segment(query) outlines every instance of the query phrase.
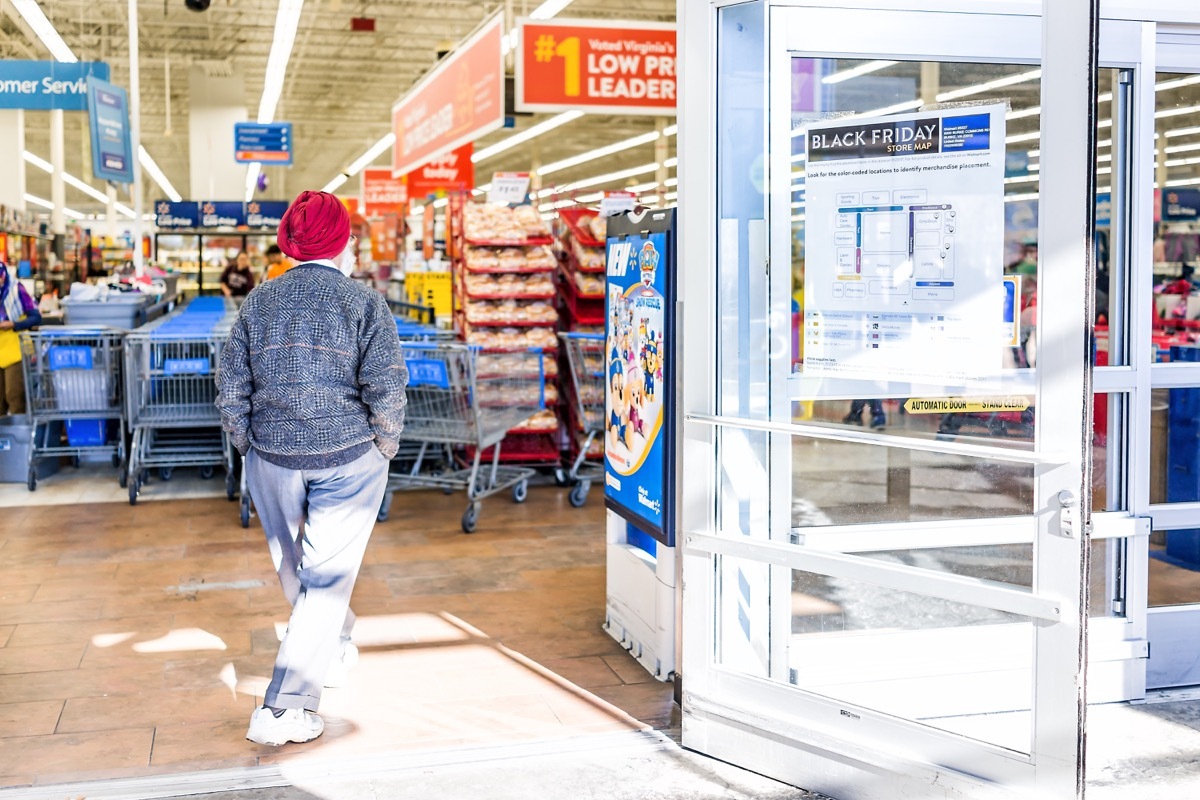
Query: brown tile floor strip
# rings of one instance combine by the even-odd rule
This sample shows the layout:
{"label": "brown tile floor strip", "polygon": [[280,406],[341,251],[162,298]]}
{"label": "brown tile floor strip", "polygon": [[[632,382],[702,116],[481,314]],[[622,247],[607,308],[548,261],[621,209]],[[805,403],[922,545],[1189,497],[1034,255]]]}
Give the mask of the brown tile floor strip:
{"label": "brown tile floor strip", "polygon": [[378,525],[354,595],[361,659],[348,687],[327,691],[322,703],[328,733],[309,745],[266,749],[243,739],[249,713],[261,701],[287,612],[259,528],[241,529],[234,506],[222,497],[128,504],[107,503],[9,508],[5,519],[21,521],[0,543],[0,707],[0,787],[263,765],[317,763],[324,759],[561,739],[601,732],[634,730],[671,718],[671,686],[656,682],[604,631],[604,540],[600,505],[578,510],[568,507],[563,490],[536,487],[522,506],[498,498],[485,504],[478,534],[466,536],[459,529],[463,498],[426,492],[398,493],[389,522]]}

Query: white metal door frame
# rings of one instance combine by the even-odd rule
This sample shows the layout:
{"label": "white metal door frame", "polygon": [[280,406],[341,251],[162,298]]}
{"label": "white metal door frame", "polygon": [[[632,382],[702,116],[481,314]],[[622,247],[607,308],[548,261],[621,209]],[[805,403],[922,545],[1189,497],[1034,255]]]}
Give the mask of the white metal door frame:
{"label": "white metal door frame", "polygon": [[[870,713],[852,714],[859,730],[848,752],[845,704],[713,666],[716,591],[713,555],[722,552],[785,566],[800,558],[795,547],[753,541],[734,544],[719,535],[714,474],[694,468],[680,484],[680,516],[684,537],[684,688],[685,744],[711,752],[739,738],[754,737],[760,755],[736,759],[762,771],[778,774],[781,754],[798,769],[830,770],[829,753],[842,752],[842,776],[832,775],[831,786],[852,773],[889,775],[870,796],[893,796],[902,790],[896,774],[923,786],[936,779],[949,798],[959,792],[980,796],[975,778],[1020,784],[1032,768],[1060,772],[1076,760],[1074,736],[1063,736],[1065,723],[1079,729],[1081,684],[1074,693],[1046,678],[1067,664],[1039,671],[1038,702],[1054,704],[1038,732],[1038,739],[1064,742],[1057,752],[1035,746],[1035,758]],[[683,283],[683,395],[686,402],[680,464],[716,464],[720,426],[739,428],[749,421],[764,429],[763,421],[722,419],[715,414],[711,353],[718,352],[714,322],[717,302],[712,292],[716,246],[717,192],[714,172],[684,170],[684,212],[681,216],[681,262],[690,273]],[[681,111],[680,162],[715,164],[717,5],[683,2],[679,11],[687,74]],[[1039,46],[1030,47],[1029,20],[1004,19],[999,28],[1026,33],[1014,42],[996,34],[996,18],[989,19],[988,36],[981,42],[944,37],[932,48],[923,30],[944,28],[917,24],[918,11],[890,19],[888,29],[920,59],[989,60],[989,48],[995,61],[1038,61]],[[1067,264],[1046,270],[1060,274],[1042,289],[1077,309],[1080,320],[1062,318],[1063,339],[1078,338],[1085,326],[1085,290],[1067,274],[1086,260],[1086,245],[1073,241],[1083,225],[1066,234],[1042,234],[1057,253],[1047,261]],[[1087,498],[1079,442],[1042,439],[1039,462],[1043,497],[1046,484],[1075,486]],[[1055,370],[1056,392],[1083,398],[1087,390],[1087,368],[1082,350],[1051,346],[1042,353],[1042,366]],[[1055,619],[1064,603],[1040,603],[1052,597],[1079,597],[1080,575],[1041,568],[1033,617]],[[1087,565],[1080,538],[1062,540],[1054,511],[1043,498],[1039,503],[1037,541],[1044,551],[1058,550],[1058,560]],[[1074,153],[1074,172],[1054,177],[1063,186],[1057,198],[1046,199],[1069,214],[1089,215],[1090,197],[1078,189],[1093,183],[1081,170],[1092,157]],[[1038,644],[1069,655],[1067,640],[1082,641],[1079,620],[1072,626],[1045,625]],[[768,56],[776,73],[796,49],[784,26],[772,24]],[[1042,424],[1055,430],[1082,430],[1079,408],[1045,414]],[[830,34],[835,30],[860,40],[861,29],[823,28],[820,53],[865,51],[861,44],[830,45]],[[773,224],[790,227],[785,183],[772,204]],[[1067,145],[1046,135],[1043,151],[1058,152],[1060,167],[1073,161]],[[1027,15],[1034,6],[1018,2],[1004,5],[1014,13]],[[903,19],[912,23],[913,36],[902,36],[894,27]],[[945,11],[964,10],[962,4],[939,2],[936,7]],[[908,749],[897,753],[895,736],[901,731]],[[773,439],[790,440],[790,431],[769,431]],[[1077,478],[1053,478],[1059,469]],[[862,5],[874,8],[891,5],[885,1]],[[996,598],[1014,590],[998,587]],[[958,763],[961,773],[945,768]]]}

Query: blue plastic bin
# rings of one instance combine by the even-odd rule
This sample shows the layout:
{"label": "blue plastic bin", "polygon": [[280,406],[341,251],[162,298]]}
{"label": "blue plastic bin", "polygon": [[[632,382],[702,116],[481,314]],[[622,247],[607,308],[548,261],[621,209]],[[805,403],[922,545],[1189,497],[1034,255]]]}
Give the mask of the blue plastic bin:
{"label": "blue plastic bin", "polygon": [[69,447],[92,447],[104,445],[106,441],[106,419],[83,419],[81,420],[66,420],[65,426]]}

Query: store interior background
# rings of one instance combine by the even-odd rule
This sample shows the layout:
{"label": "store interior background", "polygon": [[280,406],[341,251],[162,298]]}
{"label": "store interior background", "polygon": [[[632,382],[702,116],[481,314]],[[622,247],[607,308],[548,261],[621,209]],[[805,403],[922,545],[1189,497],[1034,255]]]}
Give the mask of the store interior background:
{"label": "store interior background", "polygon": [[[498,6],[482,3],[354,2],[350,0],[310,0],[305,4],[275,117],[295,124],[297,158],[294,167],[264,167],[268,188],[255,197],[287,200],[302,190],[327,186],[388,133],[390,104]],[[201,86],[241,86],[247,118],[253,118],[261,97],[279,4],[274,0],[215,0],[205,13],[190,12],[181,2],[140,1],[141,143],[170,186],[185,199],[209,197],[196,183],[199,143],[188,122]],[[512,124],[475,142],[477,155],[540,124],[547,132],[475,162],[478,184],[497,171],[533,170],[542,188],[575,187],[540,199],[539,209],[551,217],[559,202],[592,207],[603,190],[632,190],[648,205],[673,205],[677,197],[674,124],[644,116],[513,114]],[[955,484],[955,464],[933,457],[912,462],[904,502],[890,494],[889,466],[879,450],[832,444],[816,459],[798,451],[795,472],[797,525],[853,521],[855,515],[885,509],[897,519],[947,518],[957,508],[978,517],[982,495],[995,515],[1030,509],[1032,476],[1015,467],[961,471],[972,485]],[[1008,263],[1018,263],[1036,231],[1038,80],[1034,77],[1009,83],[982,97],[1002,96],[1011,102],[1006,213]],[[1189,344],[1200,329],[1200,300],[1178,285],[1200,261],[1200,220],[1161,220],[1155,254],[1156,310],[1163,319],[1155,338],[1161,359],[1169,359],[1171,344]],[[1161,190],[1200,188],[1200,76],[1164,74],[1157,77],[1160,136],[1158,183]],[[123,0],[55,0],[42,6],[78,58],[110,62],[114,84],[128,85],[128,45]],[[830,87],[840,112],[865,112],[927,99],[922,64],[839,62],[826,68],[831,73],[865,66],[858,77]],[[888,431],[921,437],[983,437],[1031,448],[1031,424],[1020,413],[981,415],[950,431],[937,416],[906,415],[902,398],[882,398]],[[257,268],[271,236],[226,232],[192,244],[170,233],[156,237],[148,223],[152,260],[189,269],[188,251],[196,248],[210,288],[226,262],[245,246]],[[86,218],[68,223],[92,229],[97,245],[92,275],[123,265],[132,256],[128,213],[109,223],[99,199],[69,183],[66,205]],[[797,585],[796,629],[856,626],[853,612],[825,587]],[[26,192],[38,200],[51,197],[50,176],[38,164],[50,155],[49,114],[25,113]],[[1196,571],[1162,559],[1151,559],[1151,606],[1200,602]],[[1156,399],[1151,461],[1153,502],[1200,499],[1167,495],[1168,419],[1172,403],[1192,400],[1164,388]],[[1028,584],[1025,553],[957,549],[955,570],[985,577]],[[559,13],[574,18],[675,22],[675,4],[654,1],[618,8],[587,0],[575,0]],[[7,2],[0,13],[0,58],[41,59],[48,56]],[[90,175],[86,114],[66,114],[66,172],[102,192]],[[935,97],[1000,78],[1026,76],[1030,67],[949,70],[943,65]],[[496,554],[529,556],[547,538],[561,544],[573,535],[563,530],[542,530],[506,543],[492,541]],[[848,426],[848,401],[797,404],[795,418]],[[795,269],[798,311],[803,314],[802,163],[796,169]],[[407,620],[413,641],[464,638],[463,629],[444,620]],[[1097,509],[1106,507],[1107,434],[1099,422],[1094,444]],[[660,698],[645,692],[639,718],[667,725]],[[1111,141],[1101,130],[1097,179],[1102,193],[1110,169]],[[170,193],[151,175],[143,177],[147,213],[154,200]],[[557,625],[567,631],[582,624],[580,609],[562,608]],[[1097,263],[1107,265],[1107,231],[1098,212]],[[498,526],[498,538],[512,535],[531,520],[519,515]],[[184,742],[166,764],[195,766]],[[580,726],[603,728],[612,720],[579,712]],[[598,558],[594,545],[574,541],[564,551]],[[196,534],[222,526],[201,510]],[[351,31],[351,18],[374,19],[374,31]],[[567,593],[557,586],[537,602],[562,603]],[[1094,605],[1102,607],[1105,576],[1097,573]],[[246,644],[246,658],[270,646],[260,638]],[[1103,71],[1099,92],[1109,92],[1117,73]],[[380,608],[395,613],[409,601],[389,598]],[[477,580],[490,566],[479,565],[457,578]],[[486,601],[470,597],[462,613],[478,612]],[[512,14],[525,17],[537,4],[517,3]],[[1108,403],[1097,398],[1097,421],[1107,417]],[[27,244],[46,255],[47,241],[31,238]],[[226,545],[251,550],[240,534]],[[588,602],[597,603],[599,585],[589,584]],[[338,192],[357,193],[354,175]],[[594,514],[585,518],[598,534],[602,521]],[[80,562],[94,560],[84,549],[70,557]],[[420,216],[408,220],[415,237],[420,231]],[[611,669],[617,651],[598,657]],[[1156,534],[1151,547],[1162,549],[1166,534]],[[457,519],[445,519],[448,533],[456,535]],[[207,763],[229,764],[223,751]],[[371,165],[388,164],[386,148]],[[455,544],[424,542],[431,550]],[[600,668],[593,660],[576,668]]]}

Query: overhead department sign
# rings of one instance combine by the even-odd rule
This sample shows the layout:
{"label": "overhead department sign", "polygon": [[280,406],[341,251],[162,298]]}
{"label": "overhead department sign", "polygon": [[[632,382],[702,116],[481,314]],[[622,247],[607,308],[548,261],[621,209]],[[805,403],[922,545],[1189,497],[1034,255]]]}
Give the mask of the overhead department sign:
{"label": "overhead department sign", "polygon": [[48,61],[34,61],[0,60],[0,109],[53,110],[65,110],[82,111],[88,108],[87,81],[90,76],[107,82],[110,76],[109,64],[102,62],[89,62],[67,63]]}

